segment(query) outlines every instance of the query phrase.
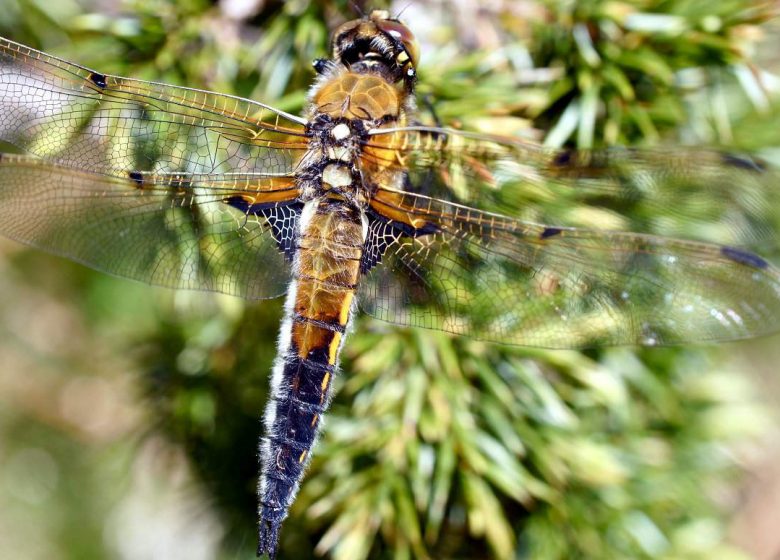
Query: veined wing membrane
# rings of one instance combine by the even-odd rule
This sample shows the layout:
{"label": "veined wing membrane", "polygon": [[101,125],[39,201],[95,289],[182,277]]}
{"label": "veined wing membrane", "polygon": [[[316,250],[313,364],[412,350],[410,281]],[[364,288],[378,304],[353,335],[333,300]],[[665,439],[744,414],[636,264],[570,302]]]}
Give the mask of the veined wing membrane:
{"label": "veined wing membrane", "polygon": [[29,156],[5,154],[0,159],[0,232],[9,237],[75,260],[104,272],[172,288],[211,290],[251,298],[268,298],[283,294],[290,277],[284,254],[292,242],[298,213],[295,200],[299,193],[292,179],[258,174],[210,174],[134,172],[123,178],[82,171]]}
{"label": "veined wing membrane", "polygon": [[84,170],[123,177],[130,171],[210,173],[253,172],[282,175],[290,174],[306,150],[304,120],[259,103],[227,95],[102,74],[4,39],[0,39],[0,140],[14,145],[26,152]]}
{"label": "veined wing membrane", "polygon": [[454,199],[463,204],[537,223],[551,223],[580,227],[596,227],[693,239],[734,245],[758,247],[769,239],[777,239],[780,228],[774,210],[780,203],[780,174],[759,159],[702,148],[569,150],[547,148],[529,141],[432,127],[408,127],[393,129],[375,129],[367,143],[366,159],[394,171],[409,170],[409,183],[404,189],[437,198]]}
{"label": "veined wing membrane", "polygon": [[726,341],[769,333],[780,328],[780,271],[756,255],[731,247],[630,233],[543,226],[485,212],[412,193],[380,188],[372,201],[371,237],[385,247],[382,266],[374,267],[360,285],[359,299],[362,309],[377,318],[397,324],[433,328],[502,343],[557,348],[629,344],[669,344],[694,341]]}

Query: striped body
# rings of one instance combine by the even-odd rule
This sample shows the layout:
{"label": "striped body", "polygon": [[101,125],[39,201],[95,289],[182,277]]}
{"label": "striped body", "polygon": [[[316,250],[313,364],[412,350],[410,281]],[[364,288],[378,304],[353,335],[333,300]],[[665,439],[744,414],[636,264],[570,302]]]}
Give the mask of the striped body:
{"label": "striped body", "polygon": [[[665,214],[673,201],[681,230],[693,232],[715,223],[739,244],[755,245],[773,231],[777,176],[764,162],[710,150],[555,150],[524,140],[411,123],[419,46],[410,30],[387,12],[377,11],[339,26],[333,33],[331,58],[312,62],[317,77],[307,114],[300,118],[257,102],[216,93],[103,74],[0,38],[0,142],[17,153],[0,153],[0,234],[116,275],[172,288],[210,290],[253,299],[273,298],[287,290],[286,318],[282,326],[263,443],[258,553],[276,557],[278,533],[299,485],[330,398],[340,352],[359,291],[362,310],[388,323],[441,330],[490,342],[548,348],[570,348],[731,341],[780,331],[780,268],[742,247],[658,236],[646,217]],[[555,216],[571,205],[572,211],[610,217],[604,228],[591,229],[532,222],[516,217]],[[639,233],[615,225],[630,225],[638,217]],[[700,201],[711,202],[702,215]]]}
{"label": "striped body", "polygon": [[320,80],[311,93],[310,119],[312,139],[311,146],[296,175],[303,209],[298,217],[293,265],[293,281],[289,287],[271,384],[271,395],[265,416],[266,435],[260,452],[263,462],[260,483],[260,551],[271,551],[275,546],[279,528],[293,501],[316,439],[322,417],[328,405],[339,354],[354,306],[354,296],[364,262],[364,247],[368,231],[367,211],[371,185],[379,170],[360,161],[362,153],[360,132],[381,125],[389,126],[405,120],[404,91],[376,76],[363,76],[336,68]]}

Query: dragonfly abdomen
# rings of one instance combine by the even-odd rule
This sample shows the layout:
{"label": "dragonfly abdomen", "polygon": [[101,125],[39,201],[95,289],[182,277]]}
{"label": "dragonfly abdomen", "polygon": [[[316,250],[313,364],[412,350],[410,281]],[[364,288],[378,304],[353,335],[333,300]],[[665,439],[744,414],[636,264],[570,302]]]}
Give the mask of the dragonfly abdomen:
{"label": "dragonfly abdomen", "polygon": [[286,317],[280,331],[279,352],[272,376],[272,394],[265,414],[266,436],[262,444],[261,454],[263,463],[259,487],[260,495],[260,541],[258,553],[268,552],[273,558],[279,529],[295,496],[320,427],[322,416],[328,406],[339,354],[350,319],[363,250],[364,230],[361,212],[344,201],[323,197],[307,202],[300,218],[298,241],[293,263],[293,278],[286,300]]}
{"label": "dragonfly abdomen", "polygon": [[[363,174],[358,165],[369,130],[376,126],[398,123],[402,113],[413,105],[409,87],[398,86],[387,78],[403,71],[408,64],[382,62],[373,57],[364,60],[359,71],[350,71],[346,65],[326,65],[321,78],[310,93],[310,117],[306,132],[312,139],[309,150],[296,174],[301,200],[306,201],[299,218],[293,261],[293,280],[287,294],[286,317],[281,329],[277,359],[272,375],[272,392],[265,419],[267,433],[261,451],[263,464],[260,482],[260,517],[258,554],[267,553],[274,559],[279,530],[297,491],[329,401],[340,350],[349,325],[356,289],[363,264],[363,253],[369,226],[367,217],[361,209],[367,206],[368,193]],[[383,153],[378,163],[362,170],[376,178],[375,169],[382,169]]]}

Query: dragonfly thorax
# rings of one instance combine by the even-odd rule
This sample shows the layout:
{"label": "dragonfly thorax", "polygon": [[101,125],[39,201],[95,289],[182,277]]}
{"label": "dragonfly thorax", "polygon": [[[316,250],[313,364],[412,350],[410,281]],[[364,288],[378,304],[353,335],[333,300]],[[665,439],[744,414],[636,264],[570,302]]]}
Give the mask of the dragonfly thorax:
{"label": "dragonfly thorax", "polygon": [[363,209],[368,205],[369,198],[369,194],[367,190],[363,185],[362,179],[360,175],[356,170],[354,166],[340,162],[328,162],[322,170],[321,179],[321,192],[323,195],[333,199],[342,199],[347,202],[350,206]]}
{"label": "dragonfly thorax", "polygon": [[378,124],[385,120],[397,118],[407,93],[380,75],[367,75],[353,71],[338,69],[321,81],[313,91],[311,97],[313,108],[318,114],[325,114],[335,119],[342,118],[352,120],[356,119]]}
{"label": "dragonfly thorax", "polygon": [[364,186],[358,164],[361,154],[361,147],[367,137],[367,130],[362,120],[341,118],[333,119],[329,114],[318,114],[309,124],[307,131],[311,138],[309,151],[297,175],[298,183],[301,189],[301,200],[306,201],[324,197],[342,200],[354,208],[363,209],[367,206],[369,194]]}

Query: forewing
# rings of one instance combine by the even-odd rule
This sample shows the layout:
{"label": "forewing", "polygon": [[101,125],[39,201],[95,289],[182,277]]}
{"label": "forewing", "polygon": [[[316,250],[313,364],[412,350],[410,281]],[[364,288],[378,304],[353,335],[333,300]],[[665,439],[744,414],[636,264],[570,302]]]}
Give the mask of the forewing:
{"label": "forewing", "polygon": [[166,287],[217,291],[249,298],[268,298],[283,294],[290,276],[284,254],[294,242],[298,192],[292,179],[245,174],[132,173],[124,178],[77,170],[26,155],[3,155],[0,161],[0,233],[17,240],[75,260],[105,272]]}
{"label": "forewing", "polygon": [[369,244],[383,247],[382,263],[370,270],[360,286],[360,308],[377,318],[402,325],[432,328],[502,343],[557,348],[629,344],[655,345],[695,341],[726,341],[759,335],[780,329],[780,272],[766,261],[746,251],[730,247],[639,234],[545,226],[488,213],[416,194],[379,188],[373,201]]}
{"label": "forewing", "polygon": [[390,172],[408,171],[408,183],[396,187],[532,222],[639,232],[743,246],[760,247],[769,240],[776,240],[779,228],[776,209],[780,204],[779,173],[759,159],[702,148],[686,148],[576,150],[550,149],[529,141],[438,128],[410,127],[395,129],[375,129],[366,143],[366,159]]}
{"label": "forewing", "polygon": [[102,74],[62,60],[5,39],[0,39],[0,140],[32,154],[83,170],[124,177],[131,171],[210,173],[239,172],[290,175],[305,151],[306,143],[303,120],[261,104],[232,96]]}

